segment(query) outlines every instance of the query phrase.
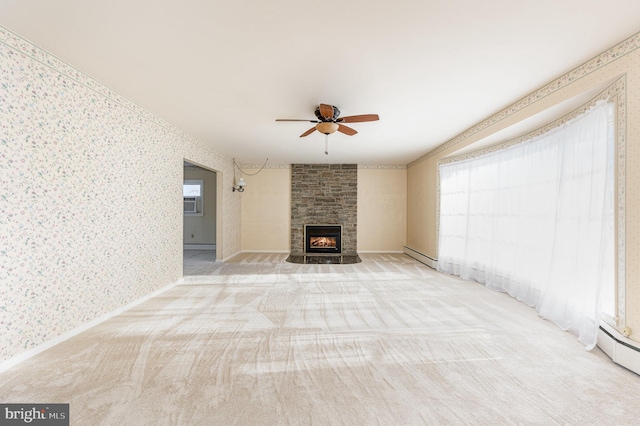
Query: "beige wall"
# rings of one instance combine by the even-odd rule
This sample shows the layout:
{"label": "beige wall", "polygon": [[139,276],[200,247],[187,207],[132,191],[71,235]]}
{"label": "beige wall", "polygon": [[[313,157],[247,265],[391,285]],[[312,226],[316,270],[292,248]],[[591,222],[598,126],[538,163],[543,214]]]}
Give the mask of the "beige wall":
{"label": "beige wall", "polygon": [[433,166],[426,163],[432,163],[431,158],[423,163],[413,167],[408,168],[407,173],[407,246],[432,258],[436,258],[435,223],[435,176]]}
{"label": "beige wall", "polygon": [[406,229],[407,173],[406,169],[379,168],[365,168],[359,167],[358,175],[358,252],[372,251],[389,252],[401,252],[406,240]]}
{"label": "beige wall", "polygon": [[216,211],[217,181],[215,172],[196,167],[185,167],[184,172],[184,180],[203,180],[203,216],[184,216],[183,241],[186,244],[216,244]]}
{"label": "beige wall", "polygon": [[436,198],[436,179],[437,161],[485,137],[570,98],[598,87],[603,87],[621,77],[626,78],[626,88],[621,95],[625,98],[626,132],[626,153],[618,158],[618,165],[626,171],[626,180],[618,182],[625,196],[626,213],[624,242],[626,246],[625,285],[621,290],[625,295],[626,303],[622,311],[627,313],[620,319],[635,332],[630,338],[640,342],[640,281],[636,278],[640,275],[640,45],[640,34],[635,36],[525,97],[419,159],[409,165],[408,176],[408,246],[437,259]]}
{"label": "beige wall", "polygon": [[290,226],[291,206],[290,202],[291,174],[290,168],[286,167],[275,169],[264,169],[252,177],[259,169],[250,169],[242,167],[247,174],[237,174],[238,178],[243,177],[247,183],[246,190],[242,193],[234,192],[235,196],[242,199],[242,251],[275,251],[290,252]]}

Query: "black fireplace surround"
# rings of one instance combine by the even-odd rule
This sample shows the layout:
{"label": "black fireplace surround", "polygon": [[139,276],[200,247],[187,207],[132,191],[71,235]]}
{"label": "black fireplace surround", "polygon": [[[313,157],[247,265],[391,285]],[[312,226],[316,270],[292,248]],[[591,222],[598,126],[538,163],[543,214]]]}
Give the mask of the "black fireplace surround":
{"label": "black fireplace surround", "polygon": [[357,254],[342,254],[342,225],[304,225],[304,254],[290,254],[286,260],[288,262],[302,264],[352,264],[362,262]]}
{"label": "black fireplace surround", "polygon": [[342,229],[341,225],[305,225],[304,229],[305,249],[305,253],[309,254],[320,253],[325,253],[340,254],[342,251],[341,245],[342,233]]}

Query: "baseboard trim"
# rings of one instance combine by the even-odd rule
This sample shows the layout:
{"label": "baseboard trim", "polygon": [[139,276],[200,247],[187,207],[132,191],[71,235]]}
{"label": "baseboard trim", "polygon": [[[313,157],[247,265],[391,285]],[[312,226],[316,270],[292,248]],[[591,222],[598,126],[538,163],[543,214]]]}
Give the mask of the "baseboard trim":
{"label": "baseboard trim", "polygon": [[183,249],[186,250],[216,250],[216,244],[183,244]]}
{"label": "baseboard trim", "polygon": [[405,252],[402,250],[358,250],[357,253],[362,254],[401,254]]}
{"label": "baseboard trim", "polygon": [[411,248],[404,245],[403,253],[434,269],[438,268],[437,267],[437,260],[429,256]]}
{"label": "baseboard trim", "polygon": [[78,335],[83,332],[96,326],[140,304],[169,290],[178,285],[180,280],[179,280],[164,287],[142,297],[120,308],[114,310],[96,319],[75,328],[22,353],[0,363],[0,373],[5,371],[28,359],[57,345]]}
{"label": "baseboard trim", "polygon": [[233,254],[221,259],[220,260],[216,259],[216,262],[225,262],[229,260],[242,253],[242,251],[238,251]]}
{"label": "baseboard trim", "polygon": [[289,254],[291,250],[242,250],[241,253],[263,253],[270,254],[268,253],[281,254]]}
{"label": "baseboard trim", "polygon": [[627,338],[610,325],[603,322],[600,326],[598,333],[597,346],[616,363],[640,375],[640,344]]}

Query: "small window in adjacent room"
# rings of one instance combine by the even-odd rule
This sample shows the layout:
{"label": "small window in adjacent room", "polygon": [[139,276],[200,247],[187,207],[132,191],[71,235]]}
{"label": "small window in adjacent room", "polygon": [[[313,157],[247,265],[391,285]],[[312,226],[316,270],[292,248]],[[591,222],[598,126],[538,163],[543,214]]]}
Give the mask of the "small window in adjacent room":
{"label": "small window in adjacent room", "polygon": [[185,180],[183,187],[183,196],[184,206],[183,211],[184,215],[203,216],[203,180]]}

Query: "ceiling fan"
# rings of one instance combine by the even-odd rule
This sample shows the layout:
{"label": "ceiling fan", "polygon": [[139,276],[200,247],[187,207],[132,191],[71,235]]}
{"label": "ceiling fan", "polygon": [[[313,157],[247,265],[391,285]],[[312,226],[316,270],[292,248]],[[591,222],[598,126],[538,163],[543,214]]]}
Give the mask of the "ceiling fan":
{"label": "ceiling fan", "polygon": [[300,119],[276,119],[276,121],[299,121],[317,123],[315,126],[300,135],[300,137],[305,137],[317,130],[326,135],[325,140],[325,154],[328,154],[328,135],[337,131],[350,136],[356,135],[357,131],[341,123],[351,123],[375,121],[379,120],[378,114],[368,114],[340,117],[340,110],[334,106],[326,104],[320,104],[315,110],[316,120]]}

